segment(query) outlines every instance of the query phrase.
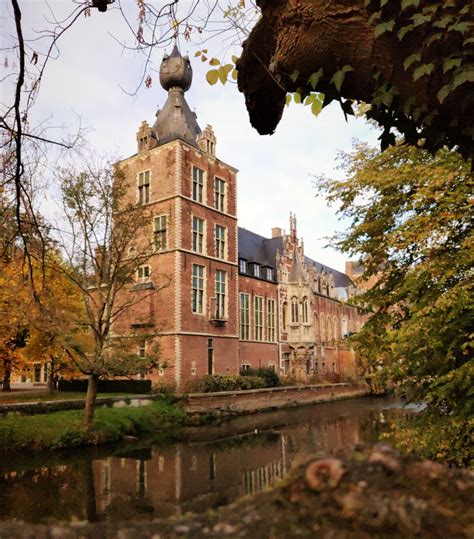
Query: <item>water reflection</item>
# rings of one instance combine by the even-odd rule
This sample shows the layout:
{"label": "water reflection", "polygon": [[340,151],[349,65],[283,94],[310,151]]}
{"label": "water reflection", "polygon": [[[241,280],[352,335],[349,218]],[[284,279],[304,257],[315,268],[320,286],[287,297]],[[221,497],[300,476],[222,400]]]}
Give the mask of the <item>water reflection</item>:
{"label": "water reflection", "polygon": [[[20,461],[9,467],[8,463],[2,463],[0,470],[0,519],[16,519],[34,522],[70,520],[112,520],[145,519],[167,517],[188,511],[201,512],[227,504],[242,496],[260,491],[286,475],[293,464],[311,453],[352,445],[361,441],[370,442],[376,441],[394,401],[360,399],[238,418],[232,422],[216,427],[190,431],[188,442],[164,446],[154,445],[138,449],[110,449],[108,455],[99,457],[88,451],[70,456],[60,465],[45,460],[43,466]],[[241,434],[228,438],[230,432]]]}

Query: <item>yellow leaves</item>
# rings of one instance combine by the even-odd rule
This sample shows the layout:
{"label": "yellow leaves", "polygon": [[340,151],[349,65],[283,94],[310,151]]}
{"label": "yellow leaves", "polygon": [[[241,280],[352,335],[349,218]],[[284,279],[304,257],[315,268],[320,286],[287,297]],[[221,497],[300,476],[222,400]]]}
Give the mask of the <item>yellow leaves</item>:
{"label": "yellow leaves", "polygon": [[[231,79],[232,81],[236,81],[238,76],[238,72],[236,68],[236,64],[238,60],[238,56],[232,55],[231,59],[232,63],[223,64],[219,58],[213,56],[209,61],[209,65],[216,68],[209,70],[206,74],[206,80],[210,85],[214,85],[218,82],[220,82],[224,85]],[[209,59],[204,55],[208,52],[206,48],[201,51],[197,51],[194,57],[201,57],[202,62],[206,62]]]}

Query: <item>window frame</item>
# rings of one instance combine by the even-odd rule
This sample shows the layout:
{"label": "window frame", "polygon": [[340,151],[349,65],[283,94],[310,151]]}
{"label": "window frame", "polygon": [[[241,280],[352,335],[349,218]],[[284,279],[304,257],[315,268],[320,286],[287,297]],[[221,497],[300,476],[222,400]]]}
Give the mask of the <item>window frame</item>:
{"label": "window frame", "polygon": [[[153,217],[153,248],[154,252],[158,252],[167,250],[168,246],[168,214],[161,214]],[[158,220],[160,228],[157,229],[156,224]],[[158,243],[157,241],[158,236],[160,240]],[[165,224],[163,229],[163,219]],[[159,246],[157,246],[159,242]]]}
{"label": "window frame", "polygon": [[205,268],[206,267],[199,264],[192,264],[191,279],[191,291],[192,295],[191,308],[193,314],[205,315],[205,273],[206,275]]}
{"label": "window frame", "polygon": [[272,298],[267,298],[267,340],[270,342],[276,342],[276,300]]}
{"label": "window frame", "polygon": [[[216,176],[214,178],[214,208],[222,212],[226,212],[226,181]],[[220,186],[222,189],[221,191]]]}
{"label": "window frame", "polygon": [[254,340],[260,342],[264,341],[264,297],[255,295],[254,298]]}
{"label": "window frame", "polygon": [[139,172],[137,175],[137,202],[140,206],[148,204],[150,200],[151,171],[149,169]]}
{"label": "window frame", "polygon": [[[227,227],[216,223],[214,229],[214,234],[215,242],[214,240],[215,257],[223,260],[227,260]],[[218,230],[222,232],[222,237],[218,237]]]}
{"label": "window frame", "polygon": [[139,283],[143,283],[150,282],[151,273],[151,269],[150,265],[146,264],[147,265],[142,265],[137,268],[136,277],[137,282]]}
{"label": "window frame", "polygon": [[247,265],[247,260],[245,259],[240,258],[239,261],[239,269],[240,273],[246,274],[247,273],[248,263]]}
{"label": "window frame", "polygon": [[[192,176],[191,197],[193,201],[203,204],[205,203],[205,177],[205,171],[197,166],[193,165],[192,168]],[[197,173],[200,172],[200,174]]]}
{"label": "window frame", "polygon": [[294,324],[298,324],[299,322],[299,304],[298,299],[294,295],[291,299],[291,323]]}
{"label": "window frame", "polygon": [[[204,219],[195,215],[192,215],[192,239],[191,250],[196,253],[201,254],[206,252],[205,245],[206,247],[205,236],[206,224]],[[195,224],[201,224],[203,228],[195,228]]]}
{"label": "window frame", "polygon": [[227,300],[227,272],[224,270],[216,270],[215,275],[215,320],[222,320],[226,319],[227,310],[226,306]]}
{"label": "window frame", "polygon": [[241,292],[239,294],[239,340],[250,340],[250,294]]}

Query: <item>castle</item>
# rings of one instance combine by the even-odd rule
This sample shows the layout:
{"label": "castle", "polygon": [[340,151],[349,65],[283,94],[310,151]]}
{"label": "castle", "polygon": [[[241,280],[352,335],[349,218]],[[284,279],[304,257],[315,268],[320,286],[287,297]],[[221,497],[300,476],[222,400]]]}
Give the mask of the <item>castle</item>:
{"label": "castle", "polygon": [[[142,335],[143,343],[137,353],[143,353],[157,341],[160,347],[161,367],[148,375],[153,381],[172,384],[180,388],[189,380],[207,374],[236,374],[251,367],[272,367],[279,373],[303,381],[318,373],[352,373],[354,368],[354,354],[344,340],[346,336],[359,330],[365,320],[346,300],[357,291],[349,276],[319,263],[305,255],[303,242],[298,239],[296,216],[291,215],[288,232],[273,228],[269,239],[237,226],[237,169],[216,158],[216,138],[210,125],[202,131],[184,96],[192,81],[192,69],[189,60],[174,47],[172,54],[164,56],[160,70],[160,83],[169,96],[152,127],[143,121],[137,133],[137,153],[117,164],[127,190],[126,201],[135,205],[135,211],[150,214],[153,253],[137,273],[134,290],[143,294],[143,300],[127,311],[114,328],[115,333]],[[145,238],[137,238],[137,248],[144,244]],[[166,278],[169,284],[163,287],[157,285]],[[162,289],[153,295],[154,288]]]}

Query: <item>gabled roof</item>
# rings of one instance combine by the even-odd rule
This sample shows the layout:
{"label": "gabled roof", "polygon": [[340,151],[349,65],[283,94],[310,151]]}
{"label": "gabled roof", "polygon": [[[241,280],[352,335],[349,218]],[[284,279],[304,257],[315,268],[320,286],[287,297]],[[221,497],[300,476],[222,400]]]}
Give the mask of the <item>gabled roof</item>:
{"label": "gabled roof", "polygon": [[[238,231],[238,252],[239,258],[243,258],[250,262],[256,262],[262,265],[267,265],[276,268],[276,255],[277,249],[281,254],[283,250],[283,241],[282,237],[272,238],[266,238],[239,226]],[[317,273],[324,271],[328,274],[332,272],[334,279],[336,288],[342,287],[346,288],[353,284],[350,278],[344,273],[316,261],[306,256],[304,258],[306,267],[314,267]]]}

